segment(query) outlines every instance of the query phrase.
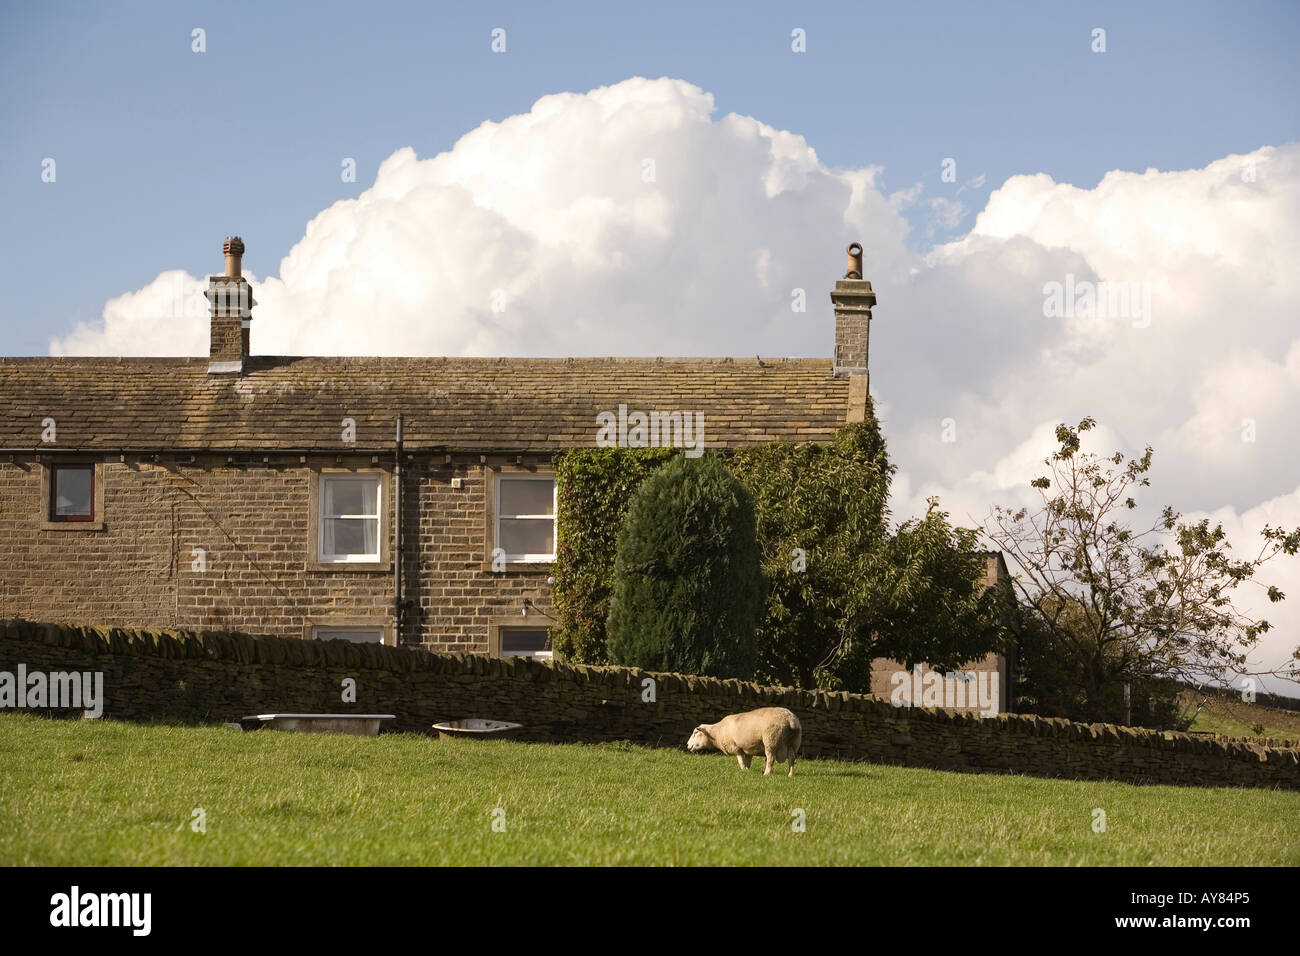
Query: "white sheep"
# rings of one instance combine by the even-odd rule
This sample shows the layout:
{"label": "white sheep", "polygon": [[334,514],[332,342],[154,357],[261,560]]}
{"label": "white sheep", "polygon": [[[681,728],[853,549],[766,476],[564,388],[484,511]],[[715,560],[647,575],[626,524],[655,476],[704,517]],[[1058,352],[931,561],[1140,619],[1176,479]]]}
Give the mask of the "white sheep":
{"label": "white sheep", "polygon": [[774,763],[787,761],[789,766],[788,776],[792,777],[796,755],[801,745],[802,733],[800,722],[794,713],[784,707],[767,707],[725,717],[717,723],[697,725],[687,743],[687,749],[692,752],[716,749],[726,754],[736,756],[741,769],[748,770],[753,756],[764,754],[766,761],[764,775],[770,775]]}

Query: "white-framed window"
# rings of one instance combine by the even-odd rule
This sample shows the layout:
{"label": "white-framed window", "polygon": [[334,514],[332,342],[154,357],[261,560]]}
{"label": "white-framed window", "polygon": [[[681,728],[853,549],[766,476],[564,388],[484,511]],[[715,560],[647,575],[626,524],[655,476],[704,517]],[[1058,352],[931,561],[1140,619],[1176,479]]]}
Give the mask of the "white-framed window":
{"label": "white-framed window", "polygon": [[356,643],[384,643],[384,629],[380,627],[317,626],[312,628],[312,640],[344,640]]}
{"label": "white-framed window", "polygon": [[507,563],[549,562],[555,560],[556,520],[556,484],[554,476],[518,475],[497,475],[495,481],[495,547],[504,551]]}
{"label": "white-framed window", "polygon": [[379,474],[327,475],[320,477],[318,560],[322,562],[378,562],[381,558],[381,478]]}
{"label": "white-framed window", "polygon": [[543,628],[515,627],[501,627],[500,632],[500,649],[499,656],[503,658],[516,657],[530,657],[542,660],[553,660],[553,653],[549,629]]}

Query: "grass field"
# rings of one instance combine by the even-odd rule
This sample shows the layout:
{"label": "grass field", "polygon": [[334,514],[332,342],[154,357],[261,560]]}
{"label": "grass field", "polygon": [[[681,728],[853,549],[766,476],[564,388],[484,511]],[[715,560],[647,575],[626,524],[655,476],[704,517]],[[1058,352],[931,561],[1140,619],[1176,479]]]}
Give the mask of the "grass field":
{"label": "grass field", "polygon": [[[1149,864],[1300,865],[1300,792],[1159,787],[951,773],[826,761],[801,761],[793,779],[741,773],[731,758],[620,745],[589,746],[443,741],[404,733],[367,738],[43,719],[29,715],[0,715],[0,864],[119,865],[142,864],[808,864]],[[1094,807],[1106,811],[1106,831],[1093,833]],[[191,829],[198,807],[204,811],[206,833]],[[802,811],[806,830],[795,832],[796,810]]]}
{"label": "grass field", "polygon": [[1300,712],[1254,703],[1243,703],[1237,694],[1219,692],[1200,694],[1187,690],[1179,696],[1185,706],[1194,706],[1205,698],[1205,705],[1189,729],[1232,736],[1267,737],[1277,741],[1300,741]]}

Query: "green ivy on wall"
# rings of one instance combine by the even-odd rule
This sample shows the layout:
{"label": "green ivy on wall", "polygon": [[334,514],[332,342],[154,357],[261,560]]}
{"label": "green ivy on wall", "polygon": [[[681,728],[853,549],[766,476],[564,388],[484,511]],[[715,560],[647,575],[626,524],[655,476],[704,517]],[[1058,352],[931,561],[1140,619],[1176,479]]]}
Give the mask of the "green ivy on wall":
{"label": "green ivy on wall", "polygon": [[[925,515],[892,528],[887,500],[893,471],[876,418],[869,407],[865,422],[843,426],[828,444],[772,442],[738,450],[722,459],[753,495],[766,598],[757,633],[760,659],[755,677],[769,684],[864,692],[869,690],[871,663],[878,656],[950,667],[1001,649],[1005,635],[1001,610],[982,582],[985,563],[975,530],[953,527],[933,499]],[[562,453],[556,460],[559,507],[554,599],[559,624],[553,636],[555,651],[572,663],[611,664],[606,626],[613,586],[617,538],[634,492],[645,478],[681,451],[673,448],[629,449],[580,449]]]}
{"label": "green ivy on wall", "polygon": [[553,635],[553,647],[564,659],[591,664],[609,664],[605,627],[612,585],[617,535],[632,494],[644,478],[681,451],[671,448],[590,448],[564,452],[555,459],[558,505],[554,598],[559,624]]}

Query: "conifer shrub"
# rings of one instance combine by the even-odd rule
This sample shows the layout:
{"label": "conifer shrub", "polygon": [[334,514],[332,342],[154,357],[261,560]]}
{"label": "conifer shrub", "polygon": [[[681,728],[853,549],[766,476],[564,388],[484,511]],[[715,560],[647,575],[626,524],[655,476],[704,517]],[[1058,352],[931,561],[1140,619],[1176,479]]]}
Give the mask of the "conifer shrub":
{"label": "conifer shrub", "polygon": [[758,659],[756,632],[765,591],[761,575],[754,503],[748,490],[715,454],[694,458],[678,455],[643,480],[630,500],[617,540],[608,618],[606,624],[610,655],[615,663],[648,669],[729,678],[751,679]]}

